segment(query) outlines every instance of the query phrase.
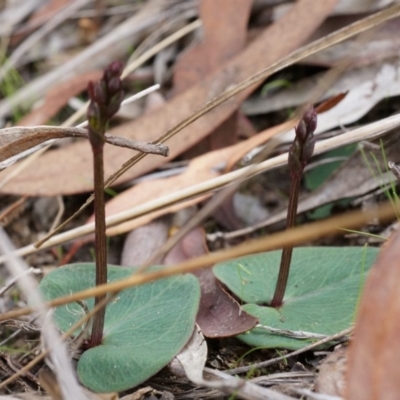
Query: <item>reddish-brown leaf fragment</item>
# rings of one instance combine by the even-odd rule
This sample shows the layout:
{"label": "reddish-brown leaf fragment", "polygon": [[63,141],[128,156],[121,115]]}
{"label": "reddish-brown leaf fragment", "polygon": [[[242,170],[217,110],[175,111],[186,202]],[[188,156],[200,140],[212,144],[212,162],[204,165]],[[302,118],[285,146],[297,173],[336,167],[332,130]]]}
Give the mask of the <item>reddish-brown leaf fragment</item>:
{"label": "reddish-brown leaf fragment", "polygon": [[[201,294],[200,307],[197,316],[196,322],[200,327],[204,336],[212,338],[234,336],[247,331],[253,328],[257,324],[258,320],[254,317],[241,310],[240,305],[227,293],[220,286],[210,269],[204,269],[194,273],[199,279],[201,286]],[[208,253],[205,241],[205,231],[201,228],[196,228],[187,234],[166,256],[164,262],[166,264],[174,264]]]}
{"label": "reddish-brown leaf fragment", "polygon": [[335,106],[341,101],[345,98],[348,93],[348,90],[347,92],[339,93],[339,94],[328,99],[324,101],[320,104],[315,109],[318,114],[321,113],[325,112],[329,110]]}

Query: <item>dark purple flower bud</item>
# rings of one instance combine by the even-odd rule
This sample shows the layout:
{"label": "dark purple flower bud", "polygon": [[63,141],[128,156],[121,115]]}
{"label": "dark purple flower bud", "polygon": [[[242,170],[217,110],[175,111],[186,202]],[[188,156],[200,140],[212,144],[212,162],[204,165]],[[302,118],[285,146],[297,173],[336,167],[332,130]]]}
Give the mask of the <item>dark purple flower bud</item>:
{"label": "dark purple flower bud", "polygon": [[123,71],[123,63],[120,61],[115,61],[111,63],[107,69],[108,70],[115,76],[116,76],[120,77]]}
{"label": "dark purple flower bud", "polygon": [[107,95],[106,88],[103,82],[101,81],[95,83],[93,89],[93,97],[91,97],[91,99],[102,105],[106,104]]}
{"label": "dark purple flower bud", "polygon": [[307,126],[307,130],[309,134],[314,132],[317,126],[317,113],[314,108],[315,107],[309,106],[305,109],[302,119],[304,121]]}
{"label": "dark purple flower bud", "polygon": [[317,118],[317,114],[312,106],[306,108],[300,120],[295,128],[296,136],[289,150],[289,155],[288,162],[291,173],[293,177],[301,178],[304,168],[309,161],[313,154],[315,142],[315,139],[313,133],[316,128]]}
{"label": "dark purple flower bud", "polygon": [[306,139],[307,135],[307,126],[304,120],[300,120],[298,124],[295,128],[296,137],[302,142]]}
{"label": "dark purple flower bud", "polygon": [[118,112],[121,103],[124,95],[124,91],[120,91],[111,98],[110,102],[107,107],[107,118],[109,119]]}
{"label": "dark purple flower bud", "polygon": [[112,96],[122,90],[122,84],[120,78],[117,76],[113,76],[107,83],[107,88],[110,96]]}
{"label": "dark purple flower bud", "polygon": [[98,82],[94,83],[90,82],[88,86],[88,91],[90,100],[90,104],[88,109],[89,137],[90,137],[92,133],[96,135],[93,140],[90,139],[92,143],[101,144],[107,127],[108,120],[119,110],[124,94],[120,78],[123,68],[122,62],[114,62],[105,69],[102,79]]}
{"label": "dark purple flower bud", "polygon": [[311,137],[307,139],[303,145],[302,157],[301,158],[304,165],[309,161],[313,154],[314,150],[315,143],[315,139],[312,135]]}

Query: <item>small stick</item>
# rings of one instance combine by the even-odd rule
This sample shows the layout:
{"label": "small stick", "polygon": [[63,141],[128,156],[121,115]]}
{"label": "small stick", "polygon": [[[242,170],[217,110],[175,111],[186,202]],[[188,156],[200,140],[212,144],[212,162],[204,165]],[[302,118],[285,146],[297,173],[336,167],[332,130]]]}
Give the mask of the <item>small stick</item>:
{"label": "small stick", "polygon": [[224,372],[231,374],[238,374],[245,373],[251,370],[262,368],[264,368],[285,359],[298,355],[327,343],[332,342],[349,335],[352,333],[353,328],[347,328],[347,329],[327,337],[300,349],[292,352],[286,355],[275,358],[251,365],[228,370]]}

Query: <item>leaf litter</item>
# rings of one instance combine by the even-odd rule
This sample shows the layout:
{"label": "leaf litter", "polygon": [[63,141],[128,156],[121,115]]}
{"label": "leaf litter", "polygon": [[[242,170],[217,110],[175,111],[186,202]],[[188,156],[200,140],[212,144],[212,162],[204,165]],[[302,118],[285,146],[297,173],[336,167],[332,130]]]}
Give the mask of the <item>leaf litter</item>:
{"label": "leaf litter", "polygon": [[[52,120],[59,124],[70,113],[69,98],[83,92],[88,78],[96,79],[98,69],[116,58],[126,58],[128,54],[125,39],[131,35],[131,42],[138,43],[165,20],[167,14],[177,16],[185,12],[193,18],[198,13],[204,24],[204,41],[191,43],[201,31],[180,41],[176,55],[164,64],[162,95],[168,102],[134,121],[123,122],[126,115],[118,118],[110,131],[114,135],[147,142],[154,141],[159,135],[229,87],[242,81],[300,46],[332,12],[333,2],[310,7],[309,1],[303,0],[287,15],[276,21],[257,19],[260,8],[267,17],[278,9],[273,3],[241,2],[240,6],[247,10],[235,15],[235,7],[225,14],[225,20],[216,18],[215,2],[204,1],[187,3],[149,2],[131,14],[117,17],[103,16],[122,5],[106,1],[101,10],[96,10],[85,4],[84,9],[99,15],[100,25],[109,26],[105,32],[100,28],[84,40],[90,44],[63,66],[53,67],[58,61],[30,57],[29,62],[41,67],[35,72],[29,71],[23,62],[18,68],[27,80],[23,88],[0,102],[0,114],[11,121],[13,110],[24,103],[25,108],[34,100],[44,100],[44,104],[28,111],[24,118],[10,123],[21,126],[40,125]],[[172,154],[165,163],[155,156],[147,157],[117,182],[130,187],[130,180],[160,168],[173,170],[177,157],[190,160],[185,172],[168,178],[139,182],[124,192],[122,186],[115,186],[119,194],[110,201],[108,208],[110,214],[192,185],[222,175],[226,171],[240,167],[245,151],[268,142],[269,138],[283,130],[289,131],[296,122],[283,123],[294,107],[308,101],[305,87],[313,85],[312,68],[295,65],[290,73],[298,73],[299,84],[268,97],[274,105],[264,109],[260,105],[268,103],[255,86],[216,109],[167,142]],[[346,90],[349,94],[330,110],[320,114],[320,134],[358,122],[365,115],[372,121],[380,120],[396,110],[397,104],[387,111],[381,104],[390,96],[397,96],[397,60],[387,60],[396,49],[396,40],[386,33],[396,28],[397,19],[384,26],[362,53],[354,56],[353,62],[324,98]],[[91,192],[92,184],[86,175],[90,170],[87,144],[77,143],[50,150],[2,189],[2,198],[7,193],[32,196],[46,196],[64,195],[67,200],[73,194]],[[368,143],[364,146],[372,164],[366,167],[361,153],[354,154],[316,193],[304,194],[311,202],[302,210],[313,209],[327,201],[350,196],[357,198],[379,187],[386,161],[381,157],[382,150]],[[206,372],[225,382],[214,395],[219,398],[236,389],[243,398],[299,398],[299,382],[275,383],[276,390],[284,390],[287,394],[259,392],[257,387],[243,386],[244,382],[229,380],[206,368]],[[218,306],[218,298],[228,299],[234,310],[214,314],[213,330],[232,329],[238,322],[219,320],[230,312],[240,319],[245,315],[236,301],[216,279],[209,269],[199,274],[200,281],[211,283],[208,289],[221,297],[206,296],[205,310]],[[39,4],[31,3],[9,26],[9,53],[50,19],[40,16]],[[222,369],[230,369],[240,356],[246,352],[246,347],[232,339],[225,339],[217,345],[218,356],[214,361],[210,355],[203,359],[193,383],[209,386],[209,394],[218,387],[201,381],[206,358]],[[206,193],[201,196],[151,213],[119,226],[109,228],[108,235],[116,235],[143,227],[161,216],[168,216],[195,204],[200,206],[212,193]],[[207,251],[204,241],[204,230],[190,232],[166,257],[174,264]],[[274,185],[273,174],[251,179],[241,190],[244,195],[255,192],[270,213],[285,204],[284,194],[278,204],[269,205],[267,188]],[[347,391],[334,394],[355,399],[361,385],[367,385],[360,366],[351,360],[357,360],[350,351],[347,378],[357,389],[348,384]],[[294,374],[297,367],[313,371],[312,358],[318,358],[312,351],[304,358],[297,356],[297,361],[282,363],[272,373],[283,369]],[[114,172],[128,157],[130,152],[110,149],[105,157],[107,174]],[[238,117],[243,111],[248,113],[249,132],[260,132],[244,141],[239,135]],[[357,340],[357,323],[351,349],[363,351],[377,341],[374,336]],[[396,134],[386,141],[385,151],[388,160],[398,162]],[[262,28],[252,41],[246,41],[248,31],[246,11],[251,14],[250,30],[260,23]],[[160,224],[153,233],[147,235],[149,243],[161,228],[163,238],[148,253],[154,253],[169,234]],[[290,132],[277,139],[273,152],[282,153],[290,137]],[[352,2],[337,5],[336,13],[356,12],[359,6]],[[202,224],[209,233],[221,229],[214,216]],[[128,78],[126,85],[130,90],[144,78],[139,74]],[[246,358],[255,362],[266,354],[273,359],[272,352],[264,350]],[[252,91],[258,117],[250,111],[250,100],[239,110]],[[205,68],[185,81],[184,74],[197,65]],[[134,239],[124,250],[124,258],[137,259],[126,254],[133,247],[143,247]],[[213,250],[230,245],[222,240],[208,243]],[[360,318],[369,318],[375,311],[361,308]],[[186,250],[185,241],[191,241],[201,252]],[[375,4],[361,10],[372,12],[388,4]],[[273,98],[291,98],[295,88],[300,97],[290,102]],[[318,63],[329,67],[337,62],[337,58]],[[338,47],[338,55],[349,58],[349,52]],[[369,382],[377,382],[372,390],[379,390],[381,382],[373,377]],[[376,282],[373,287],[387,288],[390,283]],[[206,334],[208,327],[203,323],[203,334],[211,338],[216,331]],[[204,138],[218,137],[219,130],[221,140],[202,142]],[[312,384],[303,377],[304,389],[312,389]],[[389,376],[388,384],[394,394],[398,392]],[[121,248],[122,240],[111,239],[111,244]],[[364,296],[368,303],[372,297],[367,286]],[[11,149],[16,154],[23,150],[23,144]],[[2,172],[2,179],[11,173],[12,169]],[[64,3],[55,1],[48,4],[55,7]],[[59,51],[69,53],[68,48],[61,45]],[[36,17],[20,24],[34,12]],[[73,18],[62,24],[73,26]],[[386,254],[387,247],[382,247],[381,258]],[[386,368],[390,361],[382,361],[382,368]],[[372,52],[375,44],[382,52]],[[271,121],[265,113],[275,113]],[[371,178],[370,166],[377,171]],[[227,357],[230,348],[238,350]],[[15,393],[23,391],[21,382]],[[361,79],[359,72],[365,69],[366,73]],[[278,129],[274,120],[284,124]],[[53,254],[52,263],[57,264],[57,257]],[[139,23],[140,28],[126,28]],[[369,332],[372,322],[362,332]],[[386,393],[379,392],[380,398],[385,398]],[[364,65],[373,61],[373,68]],[[77,17],[75,23],[87,17]],[[378,228],[384,229],[386,225],[378,224]],[[381,348],[375,352],[386,354]],[[1,14],[6,16],[6,5]],[[54,27],[55,38],[59,27]],[[48,52],[45,57],[56,57]],[[28,206],[24,215],[31,213]],[[304,62],[316,63],[310,58]],[[27,236],[35,238],[34,231]],[[9,229],[11,237],[16,233]],[[377,194],[374,201],[381,199]]]}

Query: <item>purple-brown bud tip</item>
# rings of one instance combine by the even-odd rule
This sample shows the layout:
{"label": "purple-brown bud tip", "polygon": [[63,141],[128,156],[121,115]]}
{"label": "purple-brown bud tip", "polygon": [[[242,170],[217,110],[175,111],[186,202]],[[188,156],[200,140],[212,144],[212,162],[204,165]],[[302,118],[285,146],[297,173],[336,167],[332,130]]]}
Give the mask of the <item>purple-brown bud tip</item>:
{"label": "purple-brown bud tip", "polygon": [[317,113],[315,109],[312,105],[310,105],[305,108],[302,118],[302,119],[305,123],[307,127],[307,131],[310,133],[314,133],[315,130],[317,126]]}

